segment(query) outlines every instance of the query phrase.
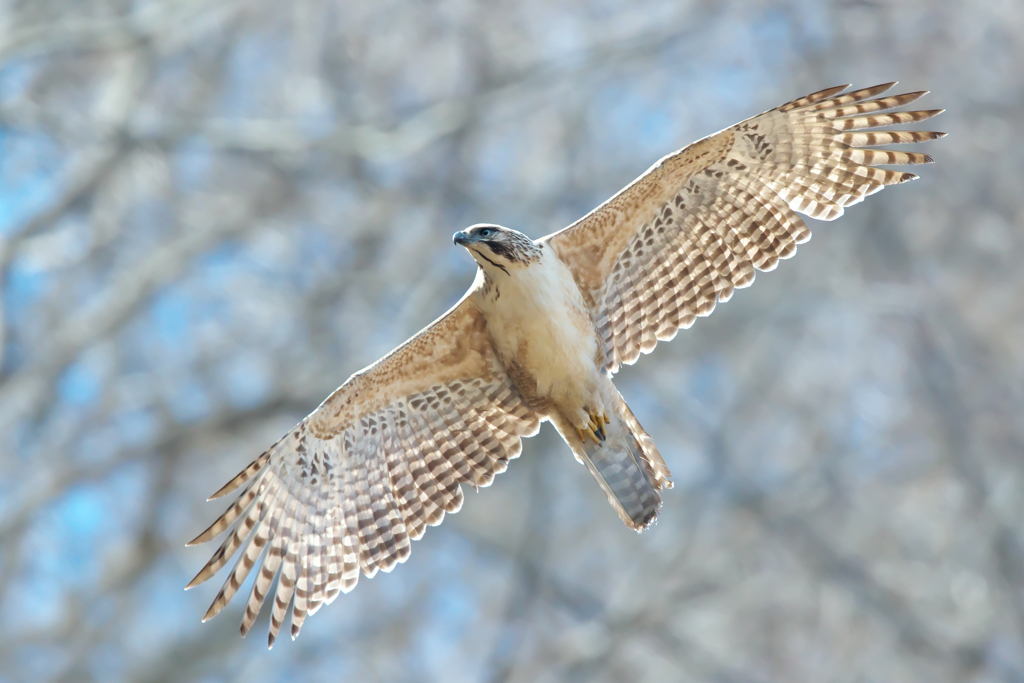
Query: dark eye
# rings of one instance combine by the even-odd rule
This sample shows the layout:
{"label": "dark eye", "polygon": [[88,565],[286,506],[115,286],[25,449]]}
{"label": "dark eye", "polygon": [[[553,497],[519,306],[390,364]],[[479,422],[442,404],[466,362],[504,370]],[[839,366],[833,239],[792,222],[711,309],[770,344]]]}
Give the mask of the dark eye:
{"label": "dark eye", "polygon": [[484,238],[490,237],[493,233],[493,229],[487,228],[480,230],[480,236]]}

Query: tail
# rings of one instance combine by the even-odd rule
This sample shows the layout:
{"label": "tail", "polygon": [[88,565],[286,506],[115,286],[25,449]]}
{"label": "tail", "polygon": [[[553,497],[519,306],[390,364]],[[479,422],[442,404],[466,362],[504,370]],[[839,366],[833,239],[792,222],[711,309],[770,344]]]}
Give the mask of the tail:
{"label": "tail", "polygon": [[643,429],[621,396],[617,394],[618,408],[605,430],[606,440],[596,444],[591,440],[581,441],[573,429],[559,430],[569,443],[577,457],[588,469],[605,493],[610,503],[625,524],[638,532],[650,526],[656,519],[661,506],[659,491],[673,487],[668,468],[650,437]]}

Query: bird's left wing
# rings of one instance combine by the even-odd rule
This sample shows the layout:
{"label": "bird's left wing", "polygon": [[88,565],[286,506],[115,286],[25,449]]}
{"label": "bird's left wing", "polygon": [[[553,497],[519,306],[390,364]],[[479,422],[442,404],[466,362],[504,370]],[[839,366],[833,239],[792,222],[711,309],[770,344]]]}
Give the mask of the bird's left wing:
{"label": "bird's left wing", "polygon": [[933,140],[943,133],[911,131],[868,131],[878,127],[924,120],[943,110],[878,113],[913,102],[926,93],[921,92],[878,98],[892,83],[843,94],[844,86],[827,89],[777,107],[704,139],[660,160],[645,174],[575,224],[544,238],[568,266],[588,303],[605,346],[605,367],[614,372],[623,363],[630,364],[700,316],[710,315],[717,301],[727,301],[734,289],[750,285],[756,270],[770,270],[811,236],[797,212],[828,221],[842,215],[843,209],[886,186],[917,178],[914,174],[874,168],[878,165],[927,163],[932,160],[926,154],[864,149],[868,146]]}
{"label": "bird's left wing", "polygon": [[307,417],[211,498],[242,490],[228,510],[189,545],[208,541],[230,528],[227,538],[188,587],[207,581],[241,549],[239,557],[203,621],[217,614],[232,598],[254,566],[260,564],[240,630],[244,636],[256,618],[276,576],[280,575],[272,608],[269,644],[273,643],[289,609],[292,615],[291,636],[296,637],[306,616],[355,586],[361,571],[369,577],[407,559],[411,541],[420,538],[426,526],[440,524],[445,513],[459,511],[463,498],[460,483],[486,487],[521,452],[521,438],[537,432],[540,419],[525,403],[494,354],[482,315],[468,294],[454,308],[389,355],[350,378]]}

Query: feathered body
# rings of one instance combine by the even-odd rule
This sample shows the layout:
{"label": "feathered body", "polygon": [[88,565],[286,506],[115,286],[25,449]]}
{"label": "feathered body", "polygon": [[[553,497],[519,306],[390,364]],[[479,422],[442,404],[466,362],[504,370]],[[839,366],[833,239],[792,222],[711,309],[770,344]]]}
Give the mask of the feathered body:
{"label": "feathered body", "polygon": [[[487,321],[487,329],[499,359],[510,373],[528,402],[535,405],[551,405],[581,427],[588,423],[584,407],[598,392],[597,377],[601,374],[603,355],[591,315],[569,269],[560,261],[548,245],[537,245],[539,254],[535,259],[510,262],[504,271],[483,260],[472,295]],[[603,401],[596,408],[604,409]]]}
{"label": "feathered body", "polygon": [[664,157],[633,183],[572,225],[535,242],[517,231],[481,224],[454,235],[481,266],[473,287],[451,310],[384,358],[351,376],[315,410],[212,497],[239,491],[232,505],[192,543],[206,542],[227,531],[226,539],[187,587],[206,581],[238,554],[238,559],[203,620],[216,615],[235,595],[252,569],[259,567],[241,624],[244,636],[273,590],[269,640],[271,645],[289,614],[294,638],[308,615],[355,586],[360,576],[390,570],[409,556],[411,542],[462,506],[462,485],[487,486],[522,450],[522,441],[548,419],[595,478],[622,520],[632,529],[645,529],[657,516],[660,490],[671,487],[668,469],[654,445],[612,383],[612,374],[730,298],[735,290],[752,284],[756,270],[769,271],[811,236],[797,212],[828,221],[881,188],[918,177],[877,165],[930,163],[928,154],[866,149],[873,146],[937,140],[943,133],[871,129],[928,119],[942,110],[886,112],[919,99],[923,91],[879,98],[893,83],[844,93],[845,86],[823,90],[762,113]]}
{"label": "feathered body", "polygon": [[[648,436],[632,416],[604,367],[605,351],[588,306],[573,275],[549,244],[533,242],[523,234],[494,225],[478,225],[456,235],[455,241],[466,246],[481,266],[470,294],[483,314],[495,353],[529,406],[552,422],[580,462],[586,465],[625,524],[640,531],[654,521],[661,503],[658,490],[671,487],[668,469]],[[590,429],[598,421],[599,430]]]}

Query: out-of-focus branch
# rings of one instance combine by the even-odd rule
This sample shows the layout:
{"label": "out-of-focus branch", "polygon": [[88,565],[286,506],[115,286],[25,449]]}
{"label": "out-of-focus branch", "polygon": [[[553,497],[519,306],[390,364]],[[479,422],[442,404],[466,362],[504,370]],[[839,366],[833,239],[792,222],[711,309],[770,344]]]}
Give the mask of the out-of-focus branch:
{"label": "out-of-focus branch", "polygon": [[128,151],[128,147],[123,144],[115,144],[87,152],[70,173],[64,188],[50,204],[22,226],[0,240],[0,278],[5,278],[9,266],[17,251],[17,247],[26,240],[49,228],[58,220],[63,217],[74,204],[93,191],[109,176]]}
{"label": "out-of-focus branch", "polygon": [[132,134],[134,140],[168,144],[189,135],[198,135],[215,149],[270,154],[301,155],[316,151],[327,151],[337,155],[349,155],[376,162],[388,162],[414,155],[435,141],[465,127],[499,103],[514,102],[519,106],[532,99],[539,98],[544,89],[577,78],[599,73],[612,62],[619,64],[641,59],[685,38],[674,26],[668,30],[646,31],[634,36],[588,45],[579,53],[554,62],[542,62],[497,79],[493,85],[466,97],[437,102],[426,107],[388,131],[373,124],[339,124],[334,131],[324,137],[309,137],[296,122],[284,120],[218,120],[168,121],[156,131],[137,131]]}
{"label": "out-of-focus branch", "polygon": [[81,52],[122,50],[137,47],[141,42],[152,40],[161,36],[174,37],[191,21],[204,13],[209,13],[211,6],[218,6],[220,13],[240,4],[239,0],[171,0],[147,4],[143,9],[124,16],[101,19],[86,19],[66,18],[56,21],[45,17],[38,23],[14,28],[0,38],[0,62],[15,58],[38,58],[54,51],[74,51]]}
{"label": "out-of-focus branch", "polygon": [[105,289],[100,299],[69,319],[61,330],[57,331],[48,346],[37,351],[36,357],[40,359],[34,366],[7,379],[0,384],[0,433],[6,432],[15,419],[34,411],[49,390],[57,374],[85,348],[108,335],[138,310],[157,288],[173,281],[194,258],[212,246],[250,227],[254,221],[284,207],[287,203],[286,197],[277,191],[271,190],[257,196],[251,207],[244,206],[229,198],[208,197],[204,206],[195,206],[194,221],[186,221],[182,235],[133,267],[117,275]]}

